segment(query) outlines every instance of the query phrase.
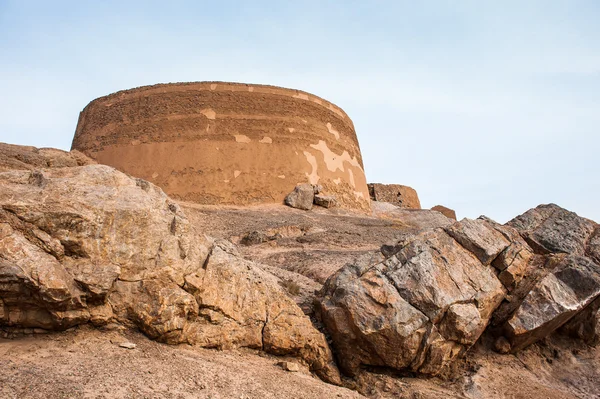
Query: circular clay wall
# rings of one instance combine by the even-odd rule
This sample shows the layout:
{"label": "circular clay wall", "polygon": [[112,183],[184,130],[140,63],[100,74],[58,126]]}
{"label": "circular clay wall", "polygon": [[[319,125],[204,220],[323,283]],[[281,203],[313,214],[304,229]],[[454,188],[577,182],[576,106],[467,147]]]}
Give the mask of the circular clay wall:
{"label": "circular clay wall", "polygon": [[245,205],[263,203],[281,203],[286,195],[299,183],[321,184],[325,194],[335,195],[342,208],[369,210],[369,196],[358,142],[352,121],[340,108],[318,97],[301,91],[261,85],[215,82],[196,83],[164,84],[122,91],[94,100],[81,112],[72,147],[83,152],[100,163],[112,166],[131,175],[153,182],[175,199],[203,204],[224,204]]}

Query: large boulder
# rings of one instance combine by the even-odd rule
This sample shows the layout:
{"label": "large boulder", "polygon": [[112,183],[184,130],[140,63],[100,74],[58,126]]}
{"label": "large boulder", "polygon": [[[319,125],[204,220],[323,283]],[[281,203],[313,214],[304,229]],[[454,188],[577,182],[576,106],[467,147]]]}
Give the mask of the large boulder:
{"label": "large boulder", "polygon": [[507,351],[517,351],[551,334],[565,324],[564,331],[592,342],[597,342],[600,289],[600,269],[595,256],[598,246],[598,225],[554,205],[537,207],[504,226],[484,217],[474,220],[464,219],[451,225],[402,238],[399,243],[382,247],[383,259],[375,258],[359,261],[340,270],[326,282],[318,301],[321,318],[330,333],[344,372],[353,376],[361,365],[380,366],[435,375],[473,345],[491,321],[503,337]]}
{"label": "large boulder", "polygon": [[[343,371],[351,375],[355,374],[361,365],[382,366],[435,375],[475,343],[487,325],[493,312],[505,296],[506,290],[496,277],[493,268],[483,263],[472,253],[441,228],[416,235],[399,247],[396,253],[381,261],[361,261],[340,270],[326,282],[318,302],[321,318],[331,334]],[[458,222],[453,231],[469,229],[470,222]]]}
{"label": "large boulder", "polygon": [[513,316],[507,321],[505,330],[511,342],[513,351],[517,351],[538,340],[545,337],[558,328],[594,301],[600,294],[600,267],[587,258],[572,255],[564,257],[555,270],[545,276],[527,295]]}
{"label": "large boulder", "polygon": [[539,206],[530,210],[508,222],[507,224],[517,229],[533,249],[540,253],[565,253],[577,255],[585,255],[586,245],[597,225],[593,222],[554,204]]}
{"label": "large boulder", "polygon": [[252,347],[280,355],[297,356],[321,377],[330,382],[339,383],[339,376],[324,336],[316,330],[298,307],[279,287],[272,277],[238,256],[225,244],[214,244],[195,231],[180,208],[157,187],[145,181],[132,178],[107,166],[90,166],[0,173],[0,325],[7,329],[28,327],[58,330],[84,323],[99,325],[115,322],[138,328],[154,339],[170,343],[186,342],[207,347]]}
{"label": "large boulder", "polygon": [[[549,335],[567,323],[565,329],[584,338],[588,335],[593,342],[596,327],[593,323],[588,325],[586,315],[590,318],[595,317],[595,302],[600,295],[600,265],[596,256],[598,224],[553,204],[539,206],[510,221],[507,225],[514,227],[529,244],[536,255],[532,255],[523,281],[517,282],[513,293],[499,309],[496,316],[496,324],[504,322],[504,332],[511,342],[513,353],[534,342]],[[586,335],[583,330],[592,331]]]}

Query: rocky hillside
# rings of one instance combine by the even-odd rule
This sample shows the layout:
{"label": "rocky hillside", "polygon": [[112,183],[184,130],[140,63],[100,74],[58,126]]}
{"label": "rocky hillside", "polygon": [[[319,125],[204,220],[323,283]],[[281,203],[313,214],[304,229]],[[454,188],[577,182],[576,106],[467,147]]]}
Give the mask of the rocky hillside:
{"label": "rocky hillside", "polygon": [[[10,366],[0,381],[7,397],[27,397],[18,389],[32,369],[34,383],[61,398],[61,391],[39,373],[56,373],[58,380],[71,369],[44,367],[43,350],[38,357],[34,348],[26,358],[17,348],[32,339],[62,359],[52,339],[30,337],[46,332],[81,340],[102,340],[103,335],[137,341],[140,348],[128,355],[134,363],[143,352],[168,365],[169,361],[156,354],[162,350],[133,333],[138,330],[150,339],[175,346],[171,368],[184,370],[186,360],[177,354],[177,348],[212,348],[244,354],[239,360],[255,366],[257,353],[309,378],[306,383],[316,398],[328,384],[342,385],[359,393],[331,388],[339,396],[359,394],[376,397],[501,397],[593,397],[598,394],[600,318],[600,226],[555,205],[541,205],[503,225],[484,217],[456,222],[435,211],[405,209],[377,204],[371,217],[325,208],[302,211],[281,206],[227,208],[174,202],[154,185],[71,154],[10,146],[0,152],[0,243],[0,347],[0,363]],[[265,397],[265,391],[208,390],[184,383],[181,397]],[[132,379],[129,391],[103,397],[152,397],[152,390],[140,394],[144,379]],[[89,355],[70,345],[76,356],[64,361],[76,365]],[[119,356],[110,361],[89,360],[90,367],[113,367]],[[63,397],[85,397],[79,390]],[[499,372],[513,384],[502,383]],[[289,384],[303,384],[287,377]],[[166,379],[174,376],[160,370]],[[110,384],[110,374],[102,385]]]}

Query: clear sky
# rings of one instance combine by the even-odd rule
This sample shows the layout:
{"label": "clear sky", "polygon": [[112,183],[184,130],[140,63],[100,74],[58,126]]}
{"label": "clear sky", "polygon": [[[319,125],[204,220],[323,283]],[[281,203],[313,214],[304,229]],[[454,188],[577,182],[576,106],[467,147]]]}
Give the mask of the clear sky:
{"label": "clear sky", "polygon": [[344,109],[355,122],[369,182],[406,184],[418,190],[423,207],[442,204],[455,209],[460,217],[486,215],[503,222],[539,204],[553,202],[600,222],[600,0],[497,0],[379,1],[373,0],[303,1],[152,1],[60,1],[0,0],[0,142],[69,149],[79,113],[91,99],[122,89],[163,82],[218,80],[270,84],[305,90],[332,101]]}

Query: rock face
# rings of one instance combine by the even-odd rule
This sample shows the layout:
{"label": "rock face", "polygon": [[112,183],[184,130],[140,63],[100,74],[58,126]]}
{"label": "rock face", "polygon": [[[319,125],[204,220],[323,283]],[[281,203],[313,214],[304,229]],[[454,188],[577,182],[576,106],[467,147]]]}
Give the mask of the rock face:
{"label": "rock face", "polygon": [[370,196],[373,201],[386,202],[396,205],[402,208],[413,209],[421,209],[421,205],[417,193],[413,188],[406,186],[394,184],[388,184],[370,183],[368,186]]}
{"label": "rock face", "polygon": [[524,284],[526,289],[522,289],[517,285],[516,291],[522,291],[511,301],[518,304],[518,308],[505,324],[505,332],[512,344],[512,350],[516,351],[552,333],[573,318],[573,323],[566,329],[577,330],[581,325],[581,331],[588,329],[594,334],[596,326],[588,326],[582,316],[574,317],[579,314],[587,314],[590,318],[594,317],[595,300],[600,296],[600,266],[594,256],[596,243],[594,240],[598,225],[590,220],[583,218],[556,205],[552,204],[539,206],[512,220],[507,224],[516,228],[536,253],[545,258],[545,265],[536,275],[535,284]]}
{"label": "rock face", "polygon": [[[420,233],[402,247],[393,255],[378,263],[367,262],[343,268],[325,284],[319,304],[321,316],[332,336],[344,372],[353,375],[361,365],[384,366],[402,370],[407,369],[426,374],[437,374],[448,364],[475,343],[485,328],[494,310],[502,300],[506,292],[503,286],[495,276],[492,268],[484,264],[442,229]],[[460,222],[452,226],[457,230],[461,227]]]}
{"label": "rock face", "polygon": [[445,216],[451,219],[456,220],[457,220],[456,212],[453,210],[444,206],[440,205],[437,205],[433,207],[432,206],[431,210],[440,212],[441,213]]}
{"label": "rock face", "polygon": [[292,300],[288,298],[271,276],[236,255],[235,250],[223,243],[213,244],[194,230],[179,207],[154,185],[140,179],[134,179],[107,166],[92,165],[80,167],[0,173],[0,326],[52,329],[64,329],[83,323],[98,325],[114,322],[137,327],[152,338],[169,343],[185,342],[208,347],[250,347],[302,359],[317,375],[330,382],[339,383],[339,376],[325,339]]}
{"label": "rock face", "polygon": [[544,205],[527,212],[504,226],[484,217],[474,220],[464,219],[451,225],[404,238],[397,246],[382,246],[383,256],[358,261],[341,269],[326,282],[318,300],[320,316],[330,333],[344,372],[353,376],[362,365],[380,366],[435,375],[473,345],[491,321],[501,334],[496,341],[496,350],[502,353],[515,352],[551,334],[564,325],[563,331],[593,344],[598,343],[600,296],[600,266],[595,259],[597,224],[554,205]]}
{"label": "rock face", "polygon": [[580,217],[574,213],[561,208],[554,204],[539,206],[512,220],[508,224],[518,230],[523,236],[533,249],[540,253],[566,253],[576,255],[584,255],[587,241],[591,238],[597,226],[593,221]]}
{"label": "rock face", "polygon": [[281,203],[289,192],[299,183],[319,184],[331,195],[335,195],[341,207],[369,211],[369,199],[360,150],[352,121],[340,108],[314,95],[300,91],[270,86],[217,82],[202,82],[150,86],[123,91],[92,101],[81,113],[72,147],[98,161],[158,185],[175,199],[204,204],[234,204]]}
{"label": "rock face", "polygon": [[78,151],[67,152],[51,148],[41,148],[13,145],[0,143],[0,172],[12,170],[30,170],[40,168],[72,167],[94,164],[94,161]]}
{"label": "rock face", "polygon": [[430,228],[445,227],[450,225],[455,221],[436,211],[416,209],[405,209],[389,203],[385,202],[372,201],[371,206],[373,216],[384,219],[396,220],[406,226],[419,229]]}

